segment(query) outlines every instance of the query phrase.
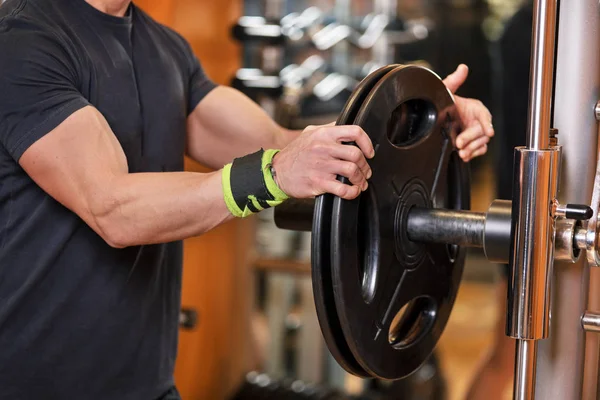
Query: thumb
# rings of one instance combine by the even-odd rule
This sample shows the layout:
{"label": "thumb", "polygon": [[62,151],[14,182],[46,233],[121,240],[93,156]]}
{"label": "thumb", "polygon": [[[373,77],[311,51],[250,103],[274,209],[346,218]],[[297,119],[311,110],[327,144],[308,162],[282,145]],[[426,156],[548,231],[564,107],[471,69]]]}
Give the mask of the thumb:
{"label": "thumb", "polygon": [[453,93],[455,93],[465,81],[467,77],[469,72],[469,68],[464,64],[460,64],[454,72],[446,77],[443,82],[449,90]]}

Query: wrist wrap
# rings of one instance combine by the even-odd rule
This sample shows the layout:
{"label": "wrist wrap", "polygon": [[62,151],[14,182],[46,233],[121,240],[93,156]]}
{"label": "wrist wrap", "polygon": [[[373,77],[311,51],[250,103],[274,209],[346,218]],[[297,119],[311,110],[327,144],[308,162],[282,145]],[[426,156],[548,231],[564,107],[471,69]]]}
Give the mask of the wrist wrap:
{"label": "wrist wrap", "polygon": [[225,202],[230,212],[237,217],[246,217],[267,208],[279,205],[289,197],[282,191],[276,183],[272,174],[272,159],[280,150],[261,150],[237,159],[223,168],[222,177],[223,190]]}

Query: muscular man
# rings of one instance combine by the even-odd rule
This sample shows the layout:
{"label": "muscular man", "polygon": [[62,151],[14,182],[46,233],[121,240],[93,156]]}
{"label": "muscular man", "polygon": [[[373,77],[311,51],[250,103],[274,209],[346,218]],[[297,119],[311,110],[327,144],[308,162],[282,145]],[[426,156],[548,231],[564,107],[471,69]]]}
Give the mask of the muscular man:
{"label": "muscular man", "polygon": [[[287,196],[305,198],[328,192],[351,200],[366,188],[371,173],[366,159],[375,154],[368,136],[356,126],[320,126],[297,132],[283,130],[249,99],[229,88],[216,86],[207,78],[185,39],[156,22],[128,0],[7,0],[0,9],[0,399],[114,399],[127,400],[179,398],[172,382],[177,343],[182,261],[182,239],[201,234],[226,221],[283,202]],[[464,161],[484,153],[492,130],[490,113],[478,101],[456,97],[465,129],[456,142]],[[217,171],[203,174],[182,171],[184,153]],[[467,77],[464,65],[445,80],[449,89],[455,91]],[[351,186],[336,181],[336,173],[350,178]],[[359,147],[341,144],[353,140]]]}

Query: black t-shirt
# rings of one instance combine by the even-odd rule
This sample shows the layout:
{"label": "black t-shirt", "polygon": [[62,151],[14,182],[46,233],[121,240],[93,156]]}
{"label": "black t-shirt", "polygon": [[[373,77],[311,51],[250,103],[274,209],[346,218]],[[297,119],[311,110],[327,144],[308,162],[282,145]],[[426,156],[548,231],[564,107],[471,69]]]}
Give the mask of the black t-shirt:
{"label": "black t-shirt", "polygon": [[110,247],[76,215],[65,208],[39,188],[17,163],[29,146],[49,132],[75,111],[87,105],[93,105],[105,116],[126,154],[130,172],[178,171],[183,169],[187,115],[215,85],[207,79],[186,41],[173,31],[159,24],[132,4],[125,18],[114,17],[100,12],[82,0],[9,0],[0,7],[0,399],[156,399],[173,384],[173,369],[176,355],[181,282],[182,242],[114,249]]}

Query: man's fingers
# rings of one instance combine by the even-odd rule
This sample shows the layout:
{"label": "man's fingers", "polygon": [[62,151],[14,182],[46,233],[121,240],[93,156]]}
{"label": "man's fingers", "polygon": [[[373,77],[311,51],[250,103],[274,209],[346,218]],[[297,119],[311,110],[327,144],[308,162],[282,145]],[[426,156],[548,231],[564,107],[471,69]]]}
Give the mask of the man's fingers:
{"label": "man's fingers", "polygon": [[482,136],[467,144],[464,149],[459,151],[459,155],[465,162],[476,156],[476,152],[483,147],[486,146],[490,139],[488,136]]}
{"label": "man's fingers", "polygon": [[484,145],[480,147],[472,153],[468,159],[464,161],[469,161],[474,158],[485,154],[487,151],[487,144],[484,144]]}
{"label": "man's fingers", "polygon": [[323,192],[332,194],[347,200],[351,200],[357,197],[363,190],[358,186],[354,186],[343,183],[335,179],[329,179],[327,180],[323,180],[319,185]]}
{"label": "man's fingers", "polygon": [[366,190],[368,185],[366,179],[361,170],[357,165],[351,162],[343,161],[333,161],[328,168],[328,172],[348,178],[353,185],[358,187],[362,190]]}
{"label": "man's fingers", "polygon": [[481,125],[486,136],[490,137],[494,136],[494,130],[492,122],[492,116],[490,112],[484,104],[479,101],[476,101],[476,104],[478,104],[477,111],[475,117]]}
{"label": "man's fingers", "polygon": [[459,149],[464,149],[467,144],[481,136],[484,136],[484,132],[480,123],[474,123],[457,136],[456,141],[456,147]]}
{"label": "man's fingers", "polygon": [[481,124],[486,136],[491,137],[493,137],[495,133],[494,128],[492,122],[492,118],[488,111],[489,116],[483,117],[485,118],[480,119],[480,124]]}
{"label": "man's fingers", "polygon": [[365,158],[363,153],[358,147],[351,145],[335,144],[330,147],[329,151],[329,155],[336,159],[352,162],[358,166],[366,179],[370,178],[372,174],[370,167]]}
{"label": "man's fingers", "polygon": [[449,90],[454,94],[458,89],[465,81],[467,78],[469,71],[468,67],[464,64],[460,64],[454,72],[446,77],[443,82]]}
{"label": "man's fingers", "polygon": [[340,126],[330,127],[324,129],[337,143],[348,142],[355,142],[367,158],[372,158],[374,155],[374,149],[371,140],[361,127],[354,125],[344,125]]}

